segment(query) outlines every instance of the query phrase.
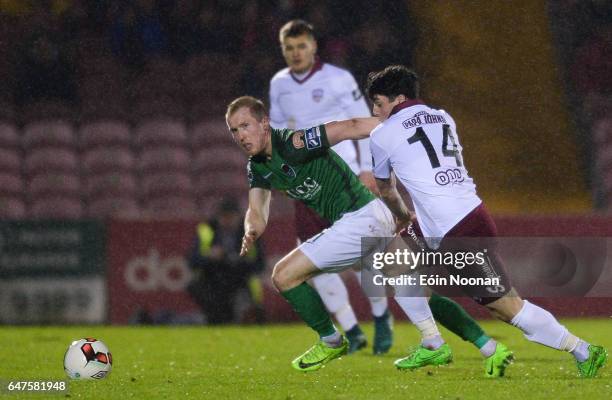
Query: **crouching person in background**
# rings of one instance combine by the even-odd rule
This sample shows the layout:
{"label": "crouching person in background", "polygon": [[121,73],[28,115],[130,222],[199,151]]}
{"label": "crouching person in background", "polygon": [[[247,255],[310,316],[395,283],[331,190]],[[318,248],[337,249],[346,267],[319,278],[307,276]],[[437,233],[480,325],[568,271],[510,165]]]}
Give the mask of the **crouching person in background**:
{"label": "crouching person in background", "polygon": [[253,247],[246,257],[239,257],[243,232],[242,211],[234,199],[225,199],[220,203],[214,218],[197,226],[194,243],[188,255],[188,263],[193,272],[193,279],[188,288],[189,293],[202,310],[210,324],[262,322],[264,317],[262,302],[262,288],[259,274],[265,267],[261,246]]}

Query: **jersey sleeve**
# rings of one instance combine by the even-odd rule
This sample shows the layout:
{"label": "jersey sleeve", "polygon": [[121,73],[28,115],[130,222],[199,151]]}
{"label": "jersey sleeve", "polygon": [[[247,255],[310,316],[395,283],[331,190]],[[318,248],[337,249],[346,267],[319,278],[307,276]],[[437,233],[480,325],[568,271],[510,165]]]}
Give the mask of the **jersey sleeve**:
{"label": "jersey sleeve", "polygon": [[282,150],[282,156],[289,162],[303,163],[326,154],[330,146],[324,125],[320,125],[315,127],[294,131],[287,129],[281,132]]}
{"label": "jersey sleeve", "polygon": [[371,115],[369,108],[364,96],[352,74],[347,71],[334,81],[334,90],[337,101],[346,114],[348,118],[361,117],[370,117]]}
{"label": "jersey sleeve", "polygon": [[357,141],[360,156],[359,161],[360,172],[371,172],[372,168],[372,156],[370,148],[370,138],[367,138]]}
{"label": "jersey sleeve", "polygon": [[270,108],[269,112],[270,120],[270,125],[274,128],[280,129],[287,127],[287,122],[285,117],[280,106],[279,97],[279,91],[278,84],[273,78],[270,82],[269,97]]}
{"label": "jersey sleeve", "polygon": [[375,178],[384,179],[390,179],[391,169],[390,158],[386,151],[380,146],[376,142],[373,138],[370,138],[370,149],[372,156],[372,168],[373,174]]}
{"label": "jersey sleeve", "polygon": [[250,189],[255,188],[260,188],[264,189],[271,190],[271,185],[269,181],[268,181],[255,170],[252,165],[252,160],[247,165],[247,172],[249,187]]}

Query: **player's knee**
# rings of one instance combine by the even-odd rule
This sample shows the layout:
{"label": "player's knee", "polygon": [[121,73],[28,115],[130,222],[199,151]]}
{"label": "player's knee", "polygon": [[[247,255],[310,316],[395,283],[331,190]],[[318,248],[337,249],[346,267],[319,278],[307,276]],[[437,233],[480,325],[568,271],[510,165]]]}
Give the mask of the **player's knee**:
{"label": "player's knee", "polygon": [[276,290],[282,291],[283,284],[284,282],[282,273],[278,263],[274,266],[274,268],[271,277],[271,278],[273,285],[278,289]]}
{"label": "player's knee", "polygon": [[296,286],[301,282],[297,282],[292,276],[288,263],[287,263],[282,260],[275,264],[271,277],[273,285],[281,292],[292,288]]}

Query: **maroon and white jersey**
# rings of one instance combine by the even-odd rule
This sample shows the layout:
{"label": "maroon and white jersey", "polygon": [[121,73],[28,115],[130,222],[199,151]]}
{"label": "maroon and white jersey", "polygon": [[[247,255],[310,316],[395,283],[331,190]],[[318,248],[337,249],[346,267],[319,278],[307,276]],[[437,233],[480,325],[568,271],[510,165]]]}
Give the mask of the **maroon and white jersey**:
{"label": "maroon and white jersey", "polygon": [[[332,121],[348,119],[354,117],[367,117],[371,115],[364,97],[351,73],[333,65],[317,61],[311,70],[307,75],[299,77],[294,74],[286,67],[275,74],[270,83],[270,123],[273,128],[288,128],[293,130],[312,127]],[[351,141],[342,141],[331,148],[348,164],[352,171],[358,174],[362,171],[370,171],[372,162],[367,139],[358,142],[361,156],[358,163],[358,155],[354,145]]]}
{"label": "maroon and white jersey", "polygon": [[370,136],[370,146],[373,158],[373,173],[376,178],[389,179],[392,170],[411,196],[419,224],[426,238],[441,238],[462,219],[482,202],[476,192],[476,187],[463,162],[462,149],[457,135],[455,122],[447,112],[428,107],[417,100],[409,100],[397,105],[392,111],[390,117],[376,128]]}

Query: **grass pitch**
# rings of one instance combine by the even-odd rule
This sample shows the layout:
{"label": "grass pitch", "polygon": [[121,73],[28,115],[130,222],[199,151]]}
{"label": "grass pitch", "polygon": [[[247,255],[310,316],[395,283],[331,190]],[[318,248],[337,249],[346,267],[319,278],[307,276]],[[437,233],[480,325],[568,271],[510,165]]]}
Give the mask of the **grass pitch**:
{"label": "grass pitch", "polygon": [[[485,378],[481,356],[473,346],[443,330],[444,335],[454,351],[454,362],[448,366],[408,372],[397,372],[392,364],[395,359],[404,356],[408,347],[417,343],[417,331],[406,322],[395,326],[395,344],[388,355],[372,356],[370,347],[359,353],[332,362],[319,371],[305,374],[290,369],[290,361],[315,342],[316,335],[302,324],[218,328],[212,327],[0,327],[0,379],[5,384],[11,380],[52,380],[65,379],[62,362],[64,353],[71,340],[88,336],[99,338],[108,345],[113,355],[113,371],[106,379],[99,381],[71,381],[67,394],[11,393],[0,391],[0,397],[36,399],[50,398],[91,399],[219,399],[449,399],[597,399],[612,398],[612,365],[606,365],[598,378],[587,380],[578,378],[573,359],[570,355],[530,343],[524,339],[519,331],[499,322],[489,321],[481,323],[487,332],[513,349],[517,360],[508,370],[506,378],[493,380]],[[563,320],[562,322],[576,334],[612,350],[612,320],[585,320]],[[372,325],[365,325],[366,332],[371,339]]]}

